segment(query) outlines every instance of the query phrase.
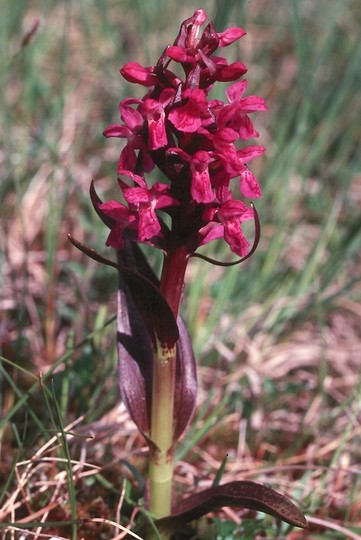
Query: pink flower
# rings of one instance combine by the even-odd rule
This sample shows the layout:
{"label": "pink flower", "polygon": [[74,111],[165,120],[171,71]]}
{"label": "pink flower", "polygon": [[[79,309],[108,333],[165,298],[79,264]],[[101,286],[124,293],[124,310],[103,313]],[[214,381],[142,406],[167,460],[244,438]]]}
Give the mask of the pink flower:
{"label": "pink flower", "polygon": [[[237,178],[240,194],[246,198],[261,198],[261,190],[257,180],[248,167],[248,162],[264,153],[264,147],[255,145],[240,146],[238,142],[259,136],[248,116],[254,112],[267,110],[264,100],[257,96],[245,96],[247,80],[236,81],[247,72],[246,66],[240,61],[229,64],[225,58],[214,54],[219,47],[227,47],[245,35],[245,30],[233,27],[218,33],[211,22],[206,23],[206,12],[198,8],[191,17],[182,23],[178,36],[172,45],[167,47],[154,66],[144,67],[135,62],[128,63],[120,70],[125,80],[147,87],[147,92],[143,99],[127,98],[119,106],[121,123],[109,126],[104,132],[105,136],[122,138],[127,141],[119,157],[118,174],[125,174],[128,179],[127,184],[121,179],[120,184],[125,203],[111,201],[100,206],[100,210],[113,220],[107,244],[118,248],[123,245],[124,239],[149,244],[168,252],[181,245],[190,255],[201,245],[223,236],[233,251],[243,258],[250,246],[242,231],[242,222],[253,217],[253,210],[248,208],[245,202],[233,198],[231,182]],[[209,99],[208,94],[217,81],[235,81],[226,90],[227,102]],[[168,183],[151,183],[145,175],[155,167],[161,171]],[[180,65],[184,73],[183,79],[179,74],[181,70],[172,71],[173,62]],[[164,214],[170,217],[164,221]]]}
{"label": "pink flower", "polygon": [[214,208],[206,210],[204,217],[209,223],[199,231],[199,244],[203,245],[211,241],[223,237],[227,241],[232,251],[243,258],[247,253],[249,248],[249,244],[244,235],[241,226],[242,223],[254,217],[253,210],[248,208],[246,204],[241,201],[232,199],[232,193],[228,190],[224,190],[222,194],[223,202],[220,203],[217,209]]}
{"label": "pink flower", "polygon": [[116,201],[111,201],[100,204],[99,209],[107,216],[113,219],[114,223],[109,234],[106,244],[116,248],[122,248],[126,239],[160,247],[162,235],[162,223],[155,211],[158,209],[163,209],[170,206],[177,206],[178,202],[169,195],[169,187],[167,184],[155,183],[150,189],[143,178],[129,171],[120,171],[120,173],[126,175],[137,184],[135,187],[130,187],[123,181],[120,182],[124,198],[128,204],[127,206]]}
{"label": "pink flower", "polygon": [[124,247],[125,233],[126,231],[130,237],[131,233],[137,233],[138,226],[137,219],[137,214],[128,209],[128,208],[117,201],[111,200],[100,205],[99,208],[105,215],[113,219],[114,223],[108,236],[106,243],[107,246],[112,246],[113,248],[120,249]]}
{"label": "pink flower", "polygon": [[144,86],[151,86],[157,82],[157,78],[153,72],[153,68],[149,67],[145,68],[136,62],[128,62],[120,71],[123,76],[127,81],[140,84]]}
{"label": "pink flower", "polygon": [[212,159],[207,152],[200,150],[190,159],[191,183],[191,195],[193,200],[198,203],[210,203],[214,201],[215,197],[212,187],[208,167],[208,165]]}
{"label": "pink flower", "polygon": [[230,200],[222,204],[218,212],[218,217],[224,228],[224,237],[233,252],[242,257],[246,255],[249,247],[249,243],[246,239],[241,228],[241,223],[249,219],[253,219],[253,212],[242,201]]}
{"label": "pink flower", "polygon": [[187,89],[182,93],[182,97],[185,102],[184,105],[172,109],[168,116],[169,119],[177,130],[184,132],[196,132],[202,125],[204,119],[209,119],[210,115],[208,108],[208,104],[205,92],[203,90],[195,89]]}
{"label": "pink flower", "polygon": [[165,126],[165,112],[161,104],[157,101],[153,99],[145,99],[142,108],[142,115],[146,118],[148,126],[148,144],[149,150],[156,150],[167,145],[167,138]]}
{"label": "pink flower", "polygon": [[216,115],[218,124],[223,127],[227,127],[233,129],[243,141],[249,138],[259,136],[258,132],[254,130],[253,125],[247,114],[257,111],[262,111],[268,109],[263,99],[256,96],[249,96],[243,99],[242,96],[247,87],[247,81],[243,80],[233,84],[226,90],[226,95],[230,104],[226,105],[216,106],[213,110]]}
{"label": "pink flower", "polygon": [[113,137],[126,138],[128,142],[120,154],[118,165],[118,175],[123,170],[133,170],[137,163],[137,155],[136,151],[142,149],[142,155],[143,165],[142,170],[148,172],[152,170],[154,166],[141,133],[144,121],[142,116],[139,111],[132,107],[133,104],[142,105],[143,101],[133,98],[127,98],[119,104],[120,117],[125,124],[117,124],[108,126],[103,133],[106,137]]}

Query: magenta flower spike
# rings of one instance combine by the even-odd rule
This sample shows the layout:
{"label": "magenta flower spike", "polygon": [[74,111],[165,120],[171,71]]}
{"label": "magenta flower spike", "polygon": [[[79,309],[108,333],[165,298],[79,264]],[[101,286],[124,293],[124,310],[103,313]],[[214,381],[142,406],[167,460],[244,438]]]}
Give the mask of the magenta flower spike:
{"label": "magenta flower spike", "polygon": [[[100,210],[114,220],[107,244],[120,249],[126,239],[160,248],[169,257],[175,257],[178,250],[182,250],[182,257],[187,259],[202,245],[223,236],[233,252],[244,258],[250,247],[242,231],[242,222],[254,218],[254,211],[243,202],[233,199],[231,180],[238,181],[240,195],[247,198],[261,198],[261,191],[257,180],[247,167],[247,162],[265,152],[265,147],[251,145],[240,148],[234,143],[259,136],[249,117],[252,112],[266,110],[267,106],[262,98],[255,96],[244,96],[247,86],[247,80],[236,81],[225,90],[226,101],[208,99],[208,93],[216,82],[235,81],[247,72],[246,66],[240,62],[229,64],[226,59],[213,54],[218,47],[228,46],[246,33],[243,29],[231,28],[221,33],[215,31],[211,21],[199,37],[200,29],[206,20],[206,13],[199,8],[192,17],[183,22],[178,36],[173,45],[167,47],[154,67],[144,67],[134,62],[127,63],[120,71],[126,80],[149,88],[143,99],[126,98],[119,105],[121,124],[109,126],[104,132],[104,136],[124,138],[126,142],[119,159],[118,170],[120,187],[127,204],[111,201],[100,204]],[[147,185],[146,176],[156,166],[169,179],[167,184]],[[182,78],[171,70],[172,63],[179,63],[185,73]],[[170,216],[172,225],[168,229],[157,209]],[[174,303],[174,313],[178,310],[179,297]]]}
{"label": "magenta flower spike", "polygon": [[[234,264],[215,261],[196,253],[198,248],[214,240],[223,238],[241,262],[255,252],[260,234],[259,219],[253,204],[242,200],[261,198],[261,190],[257,180],[248,168],[248,162],[264,153],[265,148],[244,142],[259,136],[248,115],[268,108],[259,96],[246,96],[247,80],[241,78],[248,70],[242,62],[228,63],[224,57],[215,55],[217,49],[229,46],[246,34],[241,28],[230,28],[218,34],[203,9],[197,9],[192,16],[183,22],[173,45],[167,47],[154,66],[146,67],[130,61],[120,71],[125,80],[146,87],[143,99],[125,98],[119,105],[120,123],[106,127],[104,136],[124,139],[117,168],[121,200],[101,201],[92,183],[90,193],[94,208],[110,231],[106,244],[116,250],[117,262],[109,261],[71,238],[74,244],[96,260],[115,267],[119,273],[117,336],[121,396],[130,414],[149,446],[149,464],[150,510],[158,520],[162,539],[168,539],[173,529],[188,521],[227,504],[259,509],[298,526],[307,526],[305,518],[288,499],[270,489],[251,482],[239,482],[211,488],[188,498],[177,506],[172,500],[173,456],[174,446],[185,430],[195,408],[197,384],[196,365],[189,335],[179,314],[186,270],[190,257],[198,256],[216,264]],[[138,244],[144,244],[162,250],[164,257],[160,279],[155,276]],[[209,92],[218,81],[231,83],[225,91],[225,100],[210,99]],[[243,232],[242,223],[254,219],[255,237],[252,247]],[[150,181],[148,173],[156,168],[162,173],[162,182]]]}

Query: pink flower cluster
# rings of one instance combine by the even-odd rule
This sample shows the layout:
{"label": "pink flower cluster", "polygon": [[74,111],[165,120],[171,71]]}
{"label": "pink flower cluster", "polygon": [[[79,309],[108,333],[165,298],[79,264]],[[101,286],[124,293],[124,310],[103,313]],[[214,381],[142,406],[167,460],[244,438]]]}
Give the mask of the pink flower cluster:
{"label": "pink flower cluster", "polygon": [[[126,140],[118,165],[119,182],[126,205],[114,200],[100,204],[99,209],[111,219],[112,227],[106,244],[116,248],[122,248],[126,239],[158,247],[168,253],[182,245],[190,255],[201,245],[223,236],[234,252],[243,258],[250,246],[242,231],[242,222],[253,218],[253,210],[242,201],[233,199],[229,181],[238,178],[240,194],[246,198],[257,198],[261,196],[259,184],[247,166],[248,161],[262,154],[266,148],[252,145],[238,149],[237,141],[244,141],[259,136],[249,117],[250,113],[268,109],[263,99],[256,96],[243,96],[248,84],[246,80],[236,81],[248,71],[242,62],[228,63],[226,59],[213,54],[218,47],[228,46],[246,33],[241,28],[231,28],[217,34],[211,21],[207,23],[199,38],[199,30],[206,20],[206,13],[198,8],[192,17],[183,22],[174,44],[166,48],[155,66],[144,67],[134,62],[127,63],[120,72],[127,81],[145,86],[148,90],[143,99],[127,98],[119,104],[121,123],[107,127],[104,132],[105,137],[118,137]],[[207,97],[215,82],[234,82],[226,90],[227,102]],[[166,183],[148,184],[144,176],[156,166],[167,179]],[[182,78],[169,68],[176,62],[182,67],[184,74]],[[164,212],[170,216],[170,223],[162,218]]]}

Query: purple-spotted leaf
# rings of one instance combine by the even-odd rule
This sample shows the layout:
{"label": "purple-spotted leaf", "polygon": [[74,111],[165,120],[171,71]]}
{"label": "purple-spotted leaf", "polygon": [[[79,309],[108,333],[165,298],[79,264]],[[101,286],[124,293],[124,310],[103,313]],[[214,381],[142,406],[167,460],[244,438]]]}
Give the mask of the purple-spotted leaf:
{"label": "purple-spotted leaf", "polygon": [[292,525],[303,528],[307,528],[308,526],[306,519],[300,511],[288,498],[272,489],[255,482],[247,481],[235,481],[226,484],[210,488],[190,496],[178,503],[176,510],[172,515],[160,519],[156,521],[156,525],[161,533],[168,533],[183,527],[185,523],[198,519],[210,512],[216,511],[225,506],[241,507],[263,512]]}

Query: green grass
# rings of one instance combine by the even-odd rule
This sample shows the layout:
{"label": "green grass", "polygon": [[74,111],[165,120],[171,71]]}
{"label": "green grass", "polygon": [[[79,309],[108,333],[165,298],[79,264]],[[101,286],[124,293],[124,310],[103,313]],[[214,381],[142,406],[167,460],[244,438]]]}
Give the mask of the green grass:
{"label": "green grass", "polygon": [[[177,489],[191,491],[196,485],[213,481],[227,453],[228,457],[222,481],[247,478],[259,480],[295,498],[310,519],[311,531],[299,534],[265,516],[237,513],[218,516],[211,525],[206,520],[198,525],[197,538],[273,538],[332,539],[361,538],[360,459],[361,263],[360,76],[361,48],[359,37],[361,18],[358,0],[219,1],[201,3],[218,30],[239,25],[249,32],[231,52],[248,65],[249,92],[266,97],[270,110],[254,119],[268,153],[251,167],[261,182],[264,197],[256,203],[262,226],[261,244],[253,257],[242,266],[221,269],[196,258],[190,262],[183,309],[199,362],[199,404],[193,425],[178,449]],[[91,208],[88,195],[90,181],[95,178],[99,192],[110,198],[118,196],[115,173],[120,141],[102,138],[103,127],[118,120],[117,105],[121,98],[140,91],[122,80],[117,69],[130,60],[150,65],[177,34],[180,22],[199,6],[191,2],[106,0],[30,2],[3,0],[0,21],[0,118],[1,122],[0,179],[1,214],[0,229],[0,345],[0,527],[9,523],[36,531],[40,520],[39,539],[48,532],[72,539],[115,538],[121,531],[107,522],[88,521],[100,518],[127,525],[135,502],[145,514],[141,494],[135,491],[134,466],[145,477],[144,444],[118,401],[114,326],[116,274],[79,254],[66,240],[68,231],[109,257],[104,244],[107,232]],[[219,260],[230,260],[226,245],[216,243],[203,251]],[[4,510],[19,485],[24,466],[28,475],[16,499],[15,515]],[[28,45],[22,48],[22,40],[38,17],[41,26]],[[35,455],[50,459],[27,462]],[[121,495],[125,499],[119,517]]]}

